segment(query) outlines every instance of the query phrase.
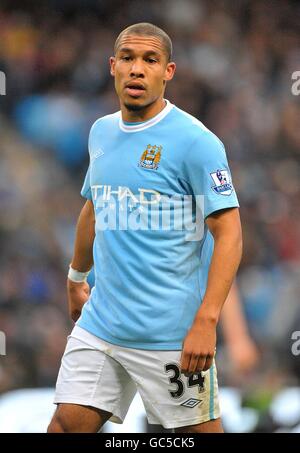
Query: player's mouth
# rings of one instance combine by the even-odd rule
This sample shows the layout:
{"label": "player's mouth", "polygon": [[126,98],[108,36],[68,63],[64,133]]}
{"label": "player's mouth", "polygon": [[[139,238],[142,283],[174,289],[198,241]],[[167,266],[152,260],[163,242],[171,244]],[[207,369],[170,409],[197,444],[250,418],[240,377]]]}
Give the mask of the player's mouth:
{"label": "player's mouth", "polygon": [[126,84],[125,89],[126,92],[131,96],[137,98],[141,96],[145,91],[145,88],[143,84],[139,82],[133,82],[133,81]]}

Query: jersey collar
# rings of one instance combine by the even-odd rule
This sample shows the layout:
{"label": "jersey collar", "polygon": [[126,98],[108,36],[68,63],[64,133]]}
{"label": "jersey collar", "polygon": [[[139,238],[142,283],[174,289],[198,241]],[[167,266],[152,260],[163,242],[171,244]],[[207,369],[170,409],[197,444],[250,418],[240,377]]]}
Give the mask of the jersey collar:
{"label": "jersey collar", "polygon": [[120,117],[119,118],[119,125],[120,129],[124,132],[130,132],[128,133],[134,132],[141,131],[153,126],[162,120],[170,111],[173,107],[173,104],[169,102],[169,101],[165,99],[166,103],[166,106],[155,116],[146,121],[138,123],[125,123],[122,119],[121,112],[119,112]]}

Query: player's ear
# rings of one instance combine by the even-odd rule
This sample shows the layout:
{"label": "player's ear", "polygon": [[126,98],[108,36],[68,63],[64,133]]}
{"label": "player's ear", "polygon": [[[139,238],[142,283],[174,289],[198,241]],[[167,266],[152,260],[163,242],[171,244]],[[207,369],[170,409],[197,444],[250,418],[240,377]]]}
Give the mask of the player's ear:
{"label": "player's ear", "polygon": [[175,73],[176,67],[176,66],[175,62],[169,62],[166,67],[165,74],[165,81],[170,81],[173,77]]}
{"label": "player's ear", "polygon": [[115,57],[110,57],[109,60],[110,68],[110,72],[112,76],[115,76]]}

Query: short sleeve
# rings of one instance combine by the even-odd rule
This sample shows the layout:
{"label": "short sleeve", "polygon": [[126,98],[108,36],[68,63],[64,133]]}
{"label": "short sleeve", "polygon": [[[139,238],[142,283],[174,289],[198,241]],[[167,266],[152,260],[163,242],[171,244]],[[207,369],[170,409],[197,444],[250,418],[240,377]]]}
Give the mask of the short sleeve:
{"label": "short sleeve", "polygon": [[193,195],[200,195],[204,196],[204,218],[216,211],[223,209],[235,207],[239,207],[238,199],[233,186],[231,174],[228,164],[226,154],[223,143],[210,131],[202,131],[199,135],[188,152],[184,164],[184,172],[185,178],[193,192]]}
{"label": "short sleeve", "polygon": [[89,166],[87,171],[83,185],[81,191],[81,195],[85,198],[92,200],[92,196],[90,182],[90,166]]}
{"label": "short sleeve", "polygon": [[95,137],[95,131],[101,119],[99,119],[95,121],[90,130],[88,141],[88,147],[90,159],[90,162],[81,191],[81,195],[85,198],[92,200],[92,194],[90,182],[91,164],[94,160],[95,156],[93,152],[95,147],[94,142],[95,144],[95,139],[97,139],[97,134]]}

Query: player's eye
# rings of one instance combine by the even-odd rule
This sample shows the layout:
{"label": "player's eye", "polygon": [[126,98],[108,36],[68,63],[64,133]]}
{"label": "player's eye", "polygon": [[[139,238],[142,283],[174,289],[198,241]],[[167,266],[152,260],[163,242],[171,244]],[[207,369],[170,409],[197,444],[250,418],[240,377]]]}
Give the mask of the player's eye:
{"label": "player's eye", "polygon": [[129,56],[123,56],[122,55],[121,60],[126,61],[130,61],[131,57]]}
{"label": "player's eye", "polygon": [[155,63],[158,61],[156,59],[152,58],[147,58],[147,60],[146,61],[151,64]]}

